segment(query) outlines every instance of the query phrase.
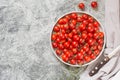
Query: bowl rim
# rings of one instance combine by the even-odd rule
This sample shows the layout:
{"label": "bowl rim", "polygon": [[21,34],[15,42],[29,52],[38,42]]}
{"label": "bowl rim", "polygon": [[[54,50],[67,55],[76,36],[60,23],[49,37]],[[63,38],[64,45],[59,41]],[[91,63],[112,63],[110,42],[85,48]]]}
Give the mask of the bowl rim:
{"label": "bowl rim", "polygon": [[[102,54],[104,50],[106,41],[106,34],[103,26],[101,22],[94,16],[90,13],[89,12],[81,11],[71,11],[69,12],[68,12],[57,18],[57,19],[52,26],[52,28],[50,32],[50,39],[49,37],[50,41],[49,39],[50,43],[50,47],[53,53],[56,57],[56,58],[62,62],[63,63],[69,66],[74,67],[83,67],[91,64],[95,62]],[[73,65],[63,61],[60,57],[59,58],[52,46],[51,36],[53,31],[53,29],[55,25],[58,21],[58,20],[68,14],[72,14],[70,13],[77,13],[90,15],[92,17],[97,21],[99,22],[101,31],[104,33],[104,43],[101,51],[99,55],[93,60],[89,62],[82,65],[77,65],[79,64]]]}

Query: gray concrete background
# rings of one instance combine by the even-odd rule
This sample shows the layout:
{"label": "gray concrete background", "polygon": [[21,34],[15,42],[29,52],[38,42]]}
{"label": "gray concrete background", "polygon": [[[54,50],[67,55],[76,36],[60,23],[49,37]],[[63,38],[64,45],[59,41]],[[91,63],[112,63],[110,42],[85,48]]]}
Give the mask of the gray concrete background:
{"label": "gray concrete background", "polygon": [[59,17],[65,13],[72,11],[80,11],[77,7],[78,3],[82,1],[83,2],[85,2],[86,7],[85,11],[89,12],[99,19],[102,23],[104,26],[104,13],[105,9],[104,6],[105,0],[98,0],[98,4],[99,4],[98,10],[95,10],[91,9],[90,4],[91,0],[0,0],[0,80],[77,80],[75,76],[79,77],[80,73],[80,68],[76,68],[74,69],[70,67],[66,66],[58,61],[53,54],[50,48],[50,43],[49,39],[50,35],[51,28],[52,30],[53,25],[58,18]]}

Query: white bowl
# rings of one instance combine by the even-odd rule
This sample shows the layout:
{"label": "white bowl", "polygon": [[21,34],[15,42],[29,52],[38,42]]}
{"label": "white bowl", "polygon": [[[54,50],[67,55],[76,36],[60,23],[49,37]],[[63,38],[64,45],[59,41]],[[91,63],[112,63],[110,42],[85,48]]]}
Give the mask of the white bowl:
{"label": "white bowl", "polygon": [[[72,67],[81,67],[89,65],[96,61],[101,55],[103,52],[105,46],[106,38],[104,29],[100,21],[91,14],[87,12],[79,11],[71,11],[73,12],[69,12],[65,14],[59,18],[58,19],[52,27],[52,29],[50,35],[50,45],[53,53],[57,58],[59,60],[63,63]],[[69,13],[74,13],[85,14],[89,15],[95,19],[95,20],[99,22],[100,26],[100,32],[101,30],[104,34],[104,43],[101,51],[99,55],[93,60],[89,62],[82,65],[78,65],[78,64],[73,65],[63,61],[56,53],[52,46],[51,37],[53,30],[53,29],[55,25],[58,21],[58,20],[68,14],[71,14]]]}

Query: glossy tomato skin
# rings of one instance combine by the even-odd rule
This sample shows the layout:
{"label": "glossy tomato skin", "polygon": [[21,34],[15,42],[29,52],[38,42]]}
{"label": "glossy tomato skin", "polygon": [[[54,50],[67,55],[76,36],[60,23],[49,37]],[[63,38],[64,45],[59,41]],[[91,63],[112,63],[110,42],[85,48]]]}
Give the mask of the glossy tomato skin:
{"label": "glossy tomato skin", "polygon": [[92,1],[91,4],[92,9],[93,8],[97,8],[98,5],[96,1]]}
{"label": "glossy tomato skin", "polygon": [[68,57],[64,54],[62,56],[62,60],[66,62],[68,61]]}
{"label": "glossy tomato skin", "polygon": [[72,13],[71,16],[72,19],[77,19],[77,15],[78,17],[77,13]]}
{"label": "glossy tomato skin", "polygon": [[62,54],[61,53],[61,52],[58,48],[56,51],[57,56],[58,55]]}
{"label": "glossy tomato skin", "polygon": [[79,3],[78,7],[83,10],[84,10],[85,7],[84,3]]}

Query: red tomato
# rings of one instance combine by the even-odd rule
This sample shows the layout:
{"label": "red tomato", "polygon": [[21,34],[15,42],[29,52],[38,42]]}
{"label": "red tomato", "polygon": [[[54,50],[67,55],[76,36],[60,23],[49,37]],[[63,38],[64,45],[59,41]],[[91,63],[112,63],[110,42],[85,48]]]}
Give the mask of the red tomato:
{"label": "red tomato", "polygon": [[71,24],[70,22],[69,27],[72,31],[75,27],[76,26],[72,23]]}
{"label": "red tomato", "polygon": [[68,22],[66,18],[62,18],[57,22],[60,24],[66,24]]}
{"label": "red tomato", "polygon": [[89,23],[87,22],[89,21],[85,20],[84,19],[83,24],[87,25]]}
{"label": "red tomato", "polygon": [[68,19],[69,22],[70,19],[70,15],[67,15],[64,17]]}
{"label": "red tomato", "polygon": [[68,36],[70,38],[74,37],[73,36],[73,33],[69,33]]}
{"label": "red tomato", "polygon": [[71,16],[72,19],[77,19],[77,15],[78,17],[77,13],[72,13]]}
{"label": "red tomato", "polygon": [[64,54],[61,56],[63,61],[67,62],[68,61],[68,57]]}
{"label": "red tomato", "polygon": [[59,32],[60,30],[58,26],[54,26],[53,31],[55,32]]}
{"label": "red tomato", "polygon": [[68,30],[69,28],[69,26],[68,25],[64,25],[64,30]]}
{"label": "red tomato", "polygon": [[56,42],[52,42],[52,44],[53,48],[57,48],[57,43]]}
{"label": "red tomato", "polygon": [[67,51],[67,49],[63,49],[63,53],[66,53]]}
{"label": "red tomato", "polygon": [[76,60],[72,59],[71,61],[70,59],[70,63],[74,65],[76,64]]}
{"label": "red tomato", "polygon": [[88,18],[88,22],[93,23],[93,19],[94,18],[90,17]]}
{"label": "red tomato", "polygon": [[73,54],[76,54],[78,52],[77,48],[73,48],[72,50]]}
{"label": "red tomato", "polygon": [[92,1],[91,4],[92,9],[93,8],[97,8],[98,5],[96,1]]}
{"label": "red tomato", "polygon": [[77,22],[82,22],[83,20],[81,16],[77,18]]}
{"label": "red tomato", "polygon": [[104,37],[104,33],[103,32],[99,32],[99,38],[103,38]]}
{"label": "red tomato", "polygon": [[99,38],[99,34],[98,33],[94,33],[94,36],[93,34],[94,39],[98,40],[97,39]]}
{"label": "red tomato", "polygon": [[92,33],[88,33],[87,37],[88,36],[90,38],[94,37],[93,36],[93,34]]}
{"label": "red tomato", "polygon": [[63,44],[59,44],[58,46],[60,50],[63,50],[64,48]]}
{"label": "red tomato", "polygon": [[63,44],[65,48],[69,48],[70,44],[69,42],[66,42]]}
{"label": "red tomato", "polygon": [[87,14],[83,14],[82,17],[84,19],[88,19],[88,15]]}
{"label": "red tomato", "polygon": [[71,55],[72,54],[68,51],[66,51],[65,55],[69,58]]}
{"label": "red tomato", "polygon": [[100,51],[99,50],[95,50],[94,53],[95,55],[99,55]]}
{"label": "red tomato", "polygon": [[94,27],[99,27],[100,26],[98,22],[96,21],[92,24],[94,24]]}
{"label": "red tomato", "polygon": [[77,60],[77,63],[81,65],[85,63],[84,62],[83,60]]}
{"label": "red tomato", "polygon": [[64,29],[64,25],[59,25],[60,29],[64,30],[62,29]]}
{"label": "red tomato", "polygon": [[79,52],[77,54],[77,59],[79,60],[83,59],[83,54]]}
{"label": "red tomato", "polygon": [[99,39],[98,42],[101,46],[104,42],[104,40],[103,39]]}
{"label": "red tomato", "polygon": [[57,44],[58,43],[61,41],[60,38],[57,37],[56,40]]}
{"label": "red tomato", "polygon": [[82,38],[80,38],[79,41],[80,44],[84,44],[85,42],[86,41]]}
{"label": "red tomato", "polygon": [[65,34],[61,33],[60,34],[59,36],[61,40],[65,39]]}
{"label": "red tomato", "polygon": [[85,56],[84,58],[86,62],[88,62],[92,59],[88,56]]}
{"label": "red tomato", "polygon": [[102,50],[102,45],[99,45],[97,46],[98,50]]}
{"label": "red tomato", "polygon": [[74,41],[72,42],[72,46],[76,48],[77,46],[78,48],[78,42]]}
{"label": "red tomato", "polygon": [[92,54],[92,51],[90,49],[87,53],[88,55]]}
{"label": "red tomato", "polygon": [[81,36],[84,40],[85,39],[87,38],[87,34],[86,33],[82,33]]}
{"label": "red tomato", "polygon": [[85,7],[84,3],[79,3],[78,7],[83,10],[84,10]]}
{"label": "red tomato", "polygon": [[75,36],[77,34],[77,30],[75,29],[73,29],[72,32]]}
{"label": "red tomato", "polygon": [[51,38],[52,40],[56,40],[56,34],[52,34]]}
{"label": "red tomato", "polygon": [[79,35],[74,35],[73,38],[74,41],[79,41],[80,38]]}
{"label": "red tomato", "polygon": [[87,52],[89,51],[89,47],[87,46],[83,46],[82,50],[83,49],[86,53]]}
{"label": "red tomato", "polygon": [[86,29],[86,28],[85,24],[81,24],[79,27],[80,31],[82,31]]}
{"label": "red tomato", "polygon": [[56,51],[57,56],[58,55],[62,54],[61,53],[61,52],[58,48]]}
{"label": "red tomato", "polygon": [[73,19],[72,21],[71,19],[71,23],[75,25],[77,24],[77,21]]}
{"label": "red tomato", "polygon": [[88,40],[88,43],[91,47],[94,43],[94,42],[92,38]]}
{"label": "red tomato", "polygon": [[91,53],[90,58],[95,59],[96,57],[93,53],[92,55]]}
{"label": "red tomato", "polygon": [[96,50],[97,49],[97,45],[93,45],[91,48],[91,50]]}
{"label": "red tomato", "polygon": [[98,32],[99,31],[99,27],[94,27],[94,32]]}
{"label": "red tomato", "polygon": [[92,24],[90,22],[88,25],[87,31],[89,32],[93,32],[94,30],[94,28]]}

